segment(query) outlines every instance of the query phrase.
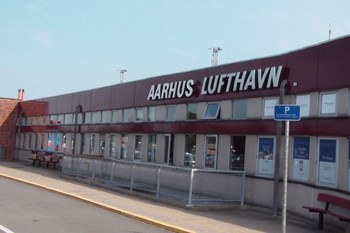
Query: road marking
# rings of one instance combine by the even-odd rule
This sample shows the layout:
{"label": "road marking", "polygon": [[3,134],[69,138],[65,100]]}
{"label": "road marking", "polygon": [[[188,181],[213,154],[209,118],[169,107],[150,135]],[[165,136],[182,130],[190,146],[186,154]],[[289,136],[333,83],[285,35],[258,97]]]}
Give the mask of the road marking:
{"label": "road marking", "polygon": [[14,233],[14,232],[1,225],[0,226],[0,230],[5,233]]}

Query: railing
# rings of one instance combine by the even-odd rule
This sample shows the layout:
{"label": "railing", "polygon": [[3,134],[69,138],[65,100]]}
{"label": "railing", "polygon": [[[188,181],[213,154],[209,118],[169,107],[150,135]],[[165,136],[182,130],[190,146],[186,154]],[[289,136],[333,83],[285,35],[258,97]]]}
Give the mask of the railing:
{"label": "railing", "polygon": [[114,160],[110,159],[80,156],[74,156],[66,155],[62,162],[62,175],[73,177],[77,179],[87,179],[91,182],[97,183],[108,188],[114,188],[116,187],[149,194],[165,199],[186,204],[187,206],[212,204],[233,203],[237,203],[244,204],[245,176],[245,171],[229,171],[201,169],[188,168],[157,164],[122,160]]}

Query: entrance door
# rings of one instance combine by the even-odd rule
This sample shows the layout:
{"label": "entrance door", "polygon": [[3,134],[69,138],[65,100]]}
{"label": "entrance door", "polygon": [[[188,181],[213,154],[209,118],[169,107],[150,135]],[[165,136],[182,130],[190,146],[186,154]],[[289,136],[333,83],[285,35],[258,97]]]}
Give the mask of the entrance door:
{"label": "entrance door", "polygon": [[167,164],[172,165],[173,163],[173,135],[169,134],[167,134],[165,135],[164,156],[164,163]]}

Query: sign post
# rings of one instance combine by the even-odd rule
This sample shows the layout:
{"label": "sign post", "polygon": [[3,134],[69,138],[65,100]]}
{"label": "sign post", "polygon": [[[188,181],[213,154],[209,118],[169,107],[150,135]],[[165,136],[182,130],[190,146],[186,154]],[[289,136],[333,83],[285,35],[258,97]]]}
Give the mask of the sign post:
{"label": "sign post", "polygon": [[282,233],[286,233],[286,227],[287,193],[288,171],[288,165],[289,143],[289,122],[292,121],[299,121],[300,119],[300,106],[296,105],[276,105],[274,109],[274,119],[277,121],[284,121],[286,122],[285,129],[285,154],[284,169],[283,190],[283,199],[282,220]]}

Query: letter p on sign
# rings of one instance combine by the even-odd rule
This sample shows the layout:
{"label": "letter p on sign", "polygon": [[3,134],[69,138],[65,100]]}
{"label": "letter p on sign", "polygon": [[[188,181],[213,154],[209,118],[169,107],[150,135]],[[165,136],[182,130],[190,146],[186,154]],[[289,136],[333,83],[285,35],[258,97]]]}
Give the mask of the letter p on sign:
{"label": "letter p on sign", "polygon": [[288,113],[290,111],[290,107],[289,106],[285,106],[285,108],[283,109],[285,109],[284,113]]}

